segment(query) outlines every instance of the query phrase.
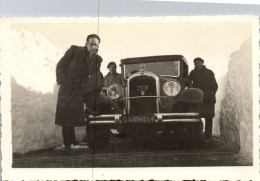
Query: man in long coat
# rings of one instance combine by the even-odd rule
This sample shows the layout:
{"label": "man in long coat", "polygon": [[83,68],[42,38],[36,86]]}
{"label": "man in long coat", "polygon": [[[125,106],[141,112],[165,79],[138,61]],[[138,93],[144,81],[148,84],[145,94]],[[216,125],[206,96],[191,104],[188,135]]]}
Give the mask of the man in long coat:
{"label": "man in long coat", "polygon": [[201,106],[201,116],[205,118],[205,137],[206,139],[210,139],[212,135],[212,126],[213,118],[215,115],[215,109],[216,97],[215,95],[217,91],[218,87],[213,71],[207,69],[205,65],[204,64],[204,60],[198,57],[194,59],[194,63],[195,67],[190,73],[189,78],[191,82],[192,80],[193,86],[194,88],[198,88],[202,90],[203,92],[203,102]]}
{"label": "man in long coat", "polygon": [[[71,144],[76,144],[76,139],[74,127],[85,126],[84,103],[88,100],[83,96],[84,90],[82,90],[82,85],[83,81],[87,81],[91,75],[98,73],[100,70],[102,59],[99,55],[97,55],[100,39],[98,35],[92,34],[87,37],[85,47],[80,47],[72,45],[66,52],[64,56],[60,60],[57,65],[56,70],[56,79],[59,86],[60,84],[58,95],[55,124],[62,126],[62,131],[65,148],[66,153],[71,153]],[[95,93],[92,95],[96,95]]]}

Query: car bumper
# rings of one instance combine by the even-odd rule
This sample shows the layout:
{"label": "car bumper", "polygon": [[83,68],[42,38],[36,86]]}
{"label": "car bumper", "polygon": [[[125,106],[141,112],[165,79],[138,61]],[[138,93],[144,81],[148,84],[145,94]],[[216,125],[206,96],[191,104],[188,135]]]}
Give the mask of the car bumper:
{"label": "car bumper", "polygon": [[94,116],[90,115],[87,120],[88,124],[125,124],[129,123],[133,124],[144,123],[186,123],[192,123],[199,122],[201,121],[199,115],[199,113],[159,113],[151,115],[154,116],[154,120],[151,122],[146,122],[138,121],[138,120],[134,122],[132,121],[122,121],[122,119],[123,115],[121,114],[106,115],[102,115]]}

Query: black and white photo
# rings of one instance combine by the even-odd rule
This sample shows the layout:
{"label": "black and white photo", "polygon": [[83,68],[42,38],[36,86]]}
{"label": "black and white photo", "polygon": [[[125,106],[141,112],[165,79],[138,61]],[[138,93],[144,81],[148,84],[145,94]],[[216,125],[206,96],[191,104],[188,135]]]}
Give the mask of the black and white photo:
{"label": "black and white photo", "polygon": [[[8,175],[20,169],[28,171],[33,168],[38,169],[36,173],[43,174],[41,168],[52,170],[62,173],[62,169],[73,169],[75,173],[81,175],[85,169],[88,178],[96,177],[100,179],[102,174],[122,178],[122,174],[135,170],[138,176],[143,171],[155,175],[154,169],[158,168],[167,174],[167,170],[172,172],[179,170],[177,175],[178,179],[190,169],[192,175],[203,174],[203,170],[207,170],[209,177],[220,178],[217,173],[221,171],[230,179],[237,175],[246,179],[249,173],[254,174],[257,169],[258,124],[258,77],[259,41],[258,16],[210,16],[170,17],[100,17],[98,22],[93,18],[13,18],[2,23],[2,29],[5,34],[1,39],[2,107],[2,149],[5,144],[8,151],[3,150],[3,171]],[[63,172],[62,179],[68,174]],[[123,172],[118,173],[117,169]]]}

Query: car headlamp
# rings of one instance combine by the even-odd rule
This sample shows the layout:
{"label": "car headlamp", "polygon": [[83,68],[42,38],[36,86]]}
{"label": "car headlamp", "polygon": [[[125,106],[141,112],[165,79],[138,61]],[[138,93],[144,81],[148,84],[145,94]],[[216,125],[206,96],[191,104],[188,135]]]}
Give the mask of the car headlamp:
{"label": "car headlamp", "polygon": [[175,81],[169,81],[165,83],[163,87],[163,89],[166,95],[172,97],[177,95],[180,91],[181,87],[179,83]]}
{"label": "car headlamp", "polygon": [[113,99],[117,99],[122,95],[123,91],[123,89],[121,85],[119,84],[114,84],[110,85],[107,89],[107,94],[109,98]]}

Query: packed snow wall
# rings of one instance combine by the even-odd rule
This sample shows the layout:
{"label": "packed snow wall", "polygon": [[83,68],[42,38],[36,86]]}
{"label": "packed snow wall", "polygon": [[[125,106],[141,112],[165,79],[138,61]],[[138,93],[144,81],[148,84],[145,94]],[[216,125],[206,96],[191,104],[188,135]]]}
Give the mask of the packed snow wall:
{"label": "packed snow wall", "polygon": [[212,133],[214,136],[218,136],[219,138],[220,134],[220,127],[219,123],[221,107],[221,103],[223,98],[224,93],[225,85],[226,76],[224,76],[222,77],[217,80],[218,86],[218,90],[216,94],[216,98],[215,111],[215,117],[213,119],[213,128]]}
{"label": "packed snow wall", "polygon": [[[63,143],[61,129],[61,127],[54,125],[55,117],[57,97],[58,86],[56,83],[55,71],[57,62],[63,55],[65,51],[58,49],[39,33],[35,32],[29,32],[25,30],[17,31],[10,28],[9,34],[10,40],[15,43],[9,45],[10,52],[11,70],[11,104],[12,126],[12,144],[14,153],[24,153],[31,151],[42,149],[46,149]],[[76,129],[77,138],[80,140],[84,137],[86,132],[84,127]]]}
{"label": "packed snow wall", "polygon": [[229,64],[228,71],[224,79],[223,89],[220,98],[219,113],[216,115],[215,124],[219,124],[220,134],[222,142],[227,146],[227,148],[233,149],[240,150],[244,152],[252,152],[253,144],[253,132],[252,97],[252,42],[251,38],[244,42],[241,46],[239,50],[231,54]]}
{"label": "packed snow wall", "polygon": [[46,148],[62,143],[62,139],[60,135],[61,131],[59,127],[54,125],[55,111],[55,97],[50,93],[44,94],[35,91],[29,90],[20,85],[12,78],[11,83],[11,97],[12,129],[12,135],[13,153],[22,153],[34,150]]}

